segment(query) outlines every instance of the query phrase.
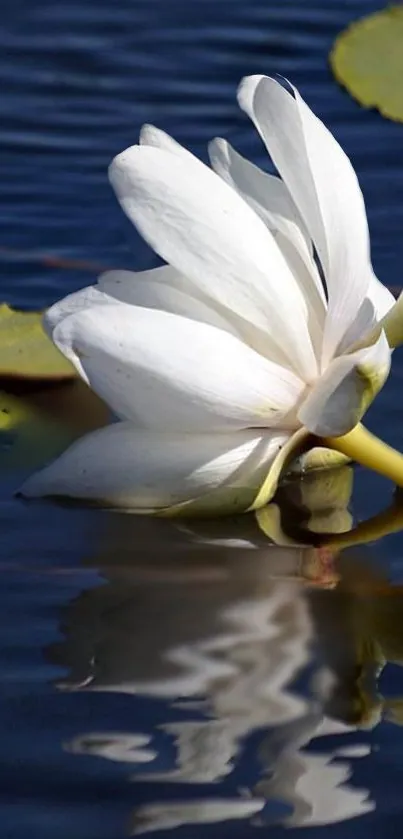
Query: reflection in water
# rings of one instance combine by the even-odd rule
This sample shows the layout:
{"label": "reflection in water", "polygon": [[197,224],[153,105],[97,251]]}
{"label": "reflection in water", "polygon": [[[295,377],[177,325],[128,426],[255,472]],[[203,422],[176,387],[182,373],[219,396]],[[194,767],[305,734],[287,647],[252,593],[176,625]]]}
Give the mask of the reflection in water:
{"label": "reflection in water", "polygon": [[117,732],[112,732],[108,734],[94,732],[87,735],[78,737],[66,745],[66,749],[72,753],[80,753],[92,755],[97,755],[107,759],[121,762],[136,763],[140,763],[152,761],[157,757],[156,752],[148,748],[151,738],[145,735],[133,734],[135,735],[128,735]]}
{"label": "reflection in water", "polygon": [[160,830],[167,830],[189,824],[202,824],[215,823],[229,820],[250,818],[261,811],[265,805],[265,800],[246,796],[237,798],[227,799],[214,797],[202,799],[198,801],[182,801],[154,803],[138,808],[132,820],[130,834],[135,835]]}
{"label": "reflection in water", "polygon": [[[263,516],[221,522],[180,525],[146,520],[139,526],[138,518],[110,516],[101,554],[89,561],[99,567],[105,584],[82,594],[66,611],[63,621],[64,642],[51,650],[52,659],[69,667],[69,675],[58,687],[65,690],[112,691],[165,700],[167,721],[151,731],[82,732],[65,746],[69,750],[133,764],[136,769],[132,780],[211,784],[241,773],[246,780],[242,792],[236,782],[233,795],[203,796],[142,804],[133,813],[132,834],[196,823],[209,823],[239,818],[259,823],[278,822],[293,826],[327,824],[367,813],[375,807],[367,790],[357,788],[351,778],[355,763],[370,753],[365,743],[351,745],[351,733],[376,725],[383,710],[396,720],[401,703],[383,699],[377,691],[377,677],[388,657],[399,660],[403,649],[402,593],[391,588],[364,555],[347,550],[338,554],[339,547],[374,537],[374,525],[364,525],[347,533],[352,524],[347,508],[351,486],[351,469],[343,468],[332,476],[308,478],[283,490],[280,508],[272,504]],[[382,530],[399,527],[402,516],[397,505],[377,520]],[[301,544],[303,526],[306,521],[321,540],[316,548]],[[350,734],[349,741],[322,748],[319,737]],[[174,744],[176,758],[167,766],[167,743]],[[300,541],[286,528],[287,508]]]}

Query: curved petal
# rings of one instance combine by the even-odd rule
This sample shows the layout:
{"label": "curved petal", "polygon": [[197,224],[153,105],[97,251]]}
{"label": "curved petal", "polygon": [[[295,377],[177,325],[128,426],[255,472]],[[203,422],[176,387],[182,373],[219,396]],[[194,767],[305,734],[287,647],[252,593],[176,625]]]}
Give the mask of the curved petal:
{"label": "curved petal", "polygon": [[[228,142],[222,138],[215,138],[209,145],[209,155],[213,170],[241,196],[263,220],[273,235],[280,233],[277,242],[293,273],[320,322],[322,330],[326,309],[326,300],[322,283],[315,263],[312,257],[312,243],[303,221],[284,183],[277,177],[265,173],[234,150]],[[143,125],[140,135],[140,144],[162,149],[178,155],[198,159],[169,135],[152,125]],[[167,266],[171,272],[175,270]]]}
{"label": "curved petal", "polygon": [[194,161],[198,160],[192,153],[181,145],[173,138],[165,132],[153,125],[148,124],[144,124],[141,129],[139,141],[141,145],[162,149],[183,158],[189,158]]}
{"label": "curved petal", "polygon": [[276,166],[302,216],[317,250],[325,275],[328,289],[329,303],[323,346],[323,366],[327,365],[341,340],[345,331],[349,327],[367,294],[372,272],[370,261],[368,229],[364,201],[353,167],[340,146],[323,124],[311,111],[294,88],[295,98],[274,79],[262,77],[249,77],[242,82],[239,91],[239,103],[252,119],[261,135]]}
{"label": "curved petal", "polygon": [[336,349],[336,356],[340,356],[356,350],[363,347],[373,345],[375,338],[379,337],[381,331],[378,326],[376,337],[373,333],[376,328],[377,322],[377,317],[375,307],[368,295],[364,300],[352,321],[343,336]]}
{"label": "curved petal", "polygon": [[345,333],[342,340],[337,349],[337,355],[371,345],[380,334],[383,326],[388,339],[388,330],[384,321],[395,306],[396,300],[389,290],[372,274],[367,296],[363,302],[355,318]]}
{"label": "curved petal", "polygon": [[79,312],[63,321],[54,332],[53,338],[60,350],[70,357],[75,353],[91,387],[122,419],[129,419],[145,427],[161,430],[199,431],[278,425],[293,408],[305,387],[293,373],[261,357],[231,334],[210,325],[158,310],[117,303],[112,306],[101,306]]}
{"label": "curved petal", "polygon": [[27,497],[54,496],[80,498],[107,506],[127,508],[140,511],[163,508],[221,489],[221,501],[226,496],[234,501],[243,497],[244,510],[252,500],[264,478],[274,457],[288,437],[286,433],[246,431],[224,434],[185,435],[181,434],[158,434],[136,429],[130,422],[115,424],[91,433],[77,441],[53,463],[32,477],[22,486],[21,493]]}
{"label": "curved petal", "polygon": [[133,305],[162,310],[183,316],[218,327],[240,337],[238,332],[233,323],[219,313],[209,304],[197,297],[197,292],[172,266],[162,266],[155,269],[141,272],[135,272],[124,270],[114,270],[106,272],[98,278],[99,289],[103,292],[116,300]]}
{"label": "curved petal", "polygon": [[46,331],[50,338],[53,338],[54,329],[67,317],[76,312],[95,306],[107,304],[113,302],[103,289],[100,289],[95,286],[88,286],[66,296],[50,307],[45,313],[43,319],[43,324]]}
{"label": "curved petal", "polygon": [[274,236],[293,274],[300,286],[309,308],[309,324],[310,332],[315,348],[320,351],[326,312],[326,301],[322,282],[316,265],[313,258],[311,242],[297,209],[284,183],[278,178],[264,172],[236,152],[224,139],[217,138],[209,144],[210,161],[215,172],[239,193],[263,220]]}
{"label": "curved petal", "polygon": [[368,291],[368,296],[374,306],[376,317],[378,322],[388,313],[395,304],[396,300],[394,296],[384,284],[380,282],[374,274],[372,275]]}
{"label": "curved petal", "polygon": [[322,437],[336,437],[347,433],[359,422],[368,407],[385,382],[389,372],[391,353],[384,331],[376,342],[371,346],[334,360],[302,404],[298,412],[299,421],[313,433]]}
{"label": "curved petal", "polygon": [[[46,311],[43,317],[43,325],[46,332],[51,339],[57,343],[54,337],[55,331],[62,322],[71,315],[77,312],[83,311],[94,306],[100,306],[109,304],[115,302],[104,291],[99,289],[95,286],[90,286],[79,290],[65,297],[61,300],[57,302]],[[76,354],[71,347],[67,346],[61,350],[67,358],[72,361],[81,377],[88,383],[87,377],[80,361]]]}
{"label": "curved petal", "polygon": [[267,334],[257,329],[248,321],[203,292],[199,287],[170,266],[166,265],[149,271],[135,272],[119,270],[107,272],[98,278],[99,287],[105,294],[122,302],[154,308],[185,316],[194,320],[210,324],[231,333],[268,360],[276,359],[277,363],[290,367],[287,358],[279,352],[278,347],[271,341]]}
{"label": "curved petal", "polygon": [[387,311],[380,321],[375,323],[372,330],[366,335],[364,339],[358,347],[353,348],[357,349],[363,346],[367,346],[375,341],[379,336],[383,330],[387,338],[389,346],[393,349],[403,344],[403,292],[399,297]]}
{"label": "curved petal", "polygon": [[312,247],[310,238],[303,221],[284,183],[277,177],[264,172],[237,152],[224,138],[215,138],[209,145],[209,154],[212,167],[217,174],[240,194],[265,221],[270,230],[280,230],[295,243],[295,247],[299,250],[304,257],[312,254]]}
{"label": "curved petal", "polygon": [[210,169],[191,156],[183,157],[158,148],[142,146],[129,148],[115,159],[110,168],[110,178],[123,209],[146,240],[161,257],[194,283],[206,294],[251,323],[255,329],[267,334],[289,360],[291,366],[309,379],[315,375],[317,368],[307,325],[307,308],[304,298],[277,245],[262,221],[242,199]]}

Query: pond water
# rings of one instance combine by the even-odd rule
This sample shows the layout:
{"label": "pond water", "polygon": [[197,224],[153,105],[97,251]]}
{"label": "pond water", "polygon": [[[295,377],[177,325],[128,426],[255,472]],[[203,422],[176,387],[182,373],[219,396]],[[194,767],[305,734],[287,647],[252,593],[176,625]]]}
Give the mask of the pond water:
{"label": "pond water", "polygon": [[[20,501],[13,493],[34,467],[79,432],[73,421],[62,432],[54,417],[67,414],[75,389],[24,395],[30,408],[47,428],[45,449],[32,420],[27,438],[17,443],[8,435],[0,440],[1,604],[0,826],[5,839],[113,839],[149,831],[156,837],[251,837],[264,830],[276,839],[285,829],[308,837],[400,836],[402,831],[403,723],[403,514],[388,482],[357,470],[343,469],[322,484],[308,479],[302,488],[290,482],[262,528],[252,516],[219,523],[177,525],[92,510]],[[98,266],[151,267],[155,260],[122,215],[106,179],[106,166],[115,154],[136,141],[143,121],[158,124],[205,159],[207,141],[214,135],[227,136],[240,151],[265,167],[265,152],[235,102],[236,84],[245,73],[279,73],[292,80],[341,142],[356,167],[366,199],[376,274],[393,289],[400,288],[403,259],[403,128],[359,107],[333,80],[326,59],[334,38],[349,22],[378,8],[368,0],[96,0],[54,4],[48,0],[14,0],[3,8],[0,20],[1,142],[1,299],[21,308],[39,308],[92,281]],[[402,449],[402,360],[397,354],[389,383],[368,416],[368,426]],[[351,539],[328,535],[342,527],[352,511],[355,528]],[[88,408],[82,427],[92,423]],[[278,543],[270,547],[267,532]]]}

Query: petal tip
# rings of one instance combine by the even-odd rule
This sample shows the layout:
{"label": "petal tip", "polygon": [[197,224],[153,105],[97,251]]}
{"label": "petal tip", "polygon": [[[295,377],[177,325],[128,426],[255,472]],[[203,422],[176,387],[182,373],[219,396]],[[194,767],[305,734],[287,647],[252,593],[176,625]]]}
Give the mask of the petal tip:
{"label": "petal tip", "polygon": [[237,96],[238,103],[241,109],[248,113],[252,107],[254,94],[260,82],[267,77],[263,75],[255,74],[256,75],[245,76],[238,85]]}
{"label": "petal tip", "polygon": [[153,138],[158,130],[153,124],[146,123],[142,125],[139,136],[139,145],[150,145],[150,142]]}
{"label": "petal tip", "polygon": [[43,491],[46,483],[43,482],[42,477],[46,469],[35,473],[25,480],[15,493],[17,497],[25,499],[36,498],[43,497],[47,493]]}
{"label": "petal tip", "polygon": [[143,148],[138,144],[129,147],[118,154],[113,158],[108,168],[108,173],[109,179],[112,183],[116,175],[119,176],[127,170],[129,163],[131,167],[140,150],[144,153],[144,146]]}
{"label": "petal tip", "polygon": [[228,164],[230,155],[229,152],[229,144],[224,138],[216,137],[208,143],[208,152],[212,168],[220,175],[223,164]]}

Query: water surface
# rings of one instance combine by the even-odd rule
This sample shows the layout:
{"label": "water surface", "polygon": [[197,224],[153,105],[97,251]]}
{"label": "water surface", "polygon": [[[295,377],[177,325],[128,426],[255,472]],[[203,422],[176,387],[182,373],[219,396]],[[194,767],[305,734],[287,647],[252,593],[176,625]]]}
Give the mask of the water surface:
{"label": "water surface", "polygon": [[[184,528],[95,511],[25,503],[12,496],[24,477],[45,457],[54,454],[78,429],[55,426],[48,395],[29,395],[30,402],[48,422],[45,449],[39,447],[34,421],[24,449],[9,435],[0,447],[1,591],[1,705],[0,822],[6,839],[112,839],[149,830],[157,837],[252,837],[262,828],[276,839],[285,829],[308,837],[395,836],[401,833],[402,738],[402,536],[397,532],[373,544],[343,548],[316,534],[314,550],[295,545],[308,525],[327,530],[351,509],[356,524],[392,504],[392,490],[385,480],[356,471],[353,500],[344,492],[342,508],[330,519],[321,488],[293,507],[287,519],[299,532],[273,548],[253,519]],[[403,255],[403,127],[361,109],[332,80],[326,57],[336,34],[352,20],[377,8],[370,0],[281,0],[186,0],[83,0],[79,3],[16,0],[3,8],[0,23],[1,140],[1,298],[16,306],[38,309],[94,279],[91,269],[60,266],[61,261],[141,268],[154,266],[155,259],[122,216],[105,176],[112,156],[136,141],[143,122],[156,123],[206,160],[206,142],[215,135],[226,136],[244,154],[266,167],[265,153],[235,101],[236,84],[245,73],[279,73],[291,79],[339,139],[357,169],[368,209],[374,264],[380,279],[398,289]],[[399,448],[402,444],[401,361],[396,355],[393,374],[369,416],[369,425]],[[65,416],[72,393],[52,397]],[[400,512],[396,507],[388,527],[398,527]],[[305,512],[315,500],[313,521]]]}

